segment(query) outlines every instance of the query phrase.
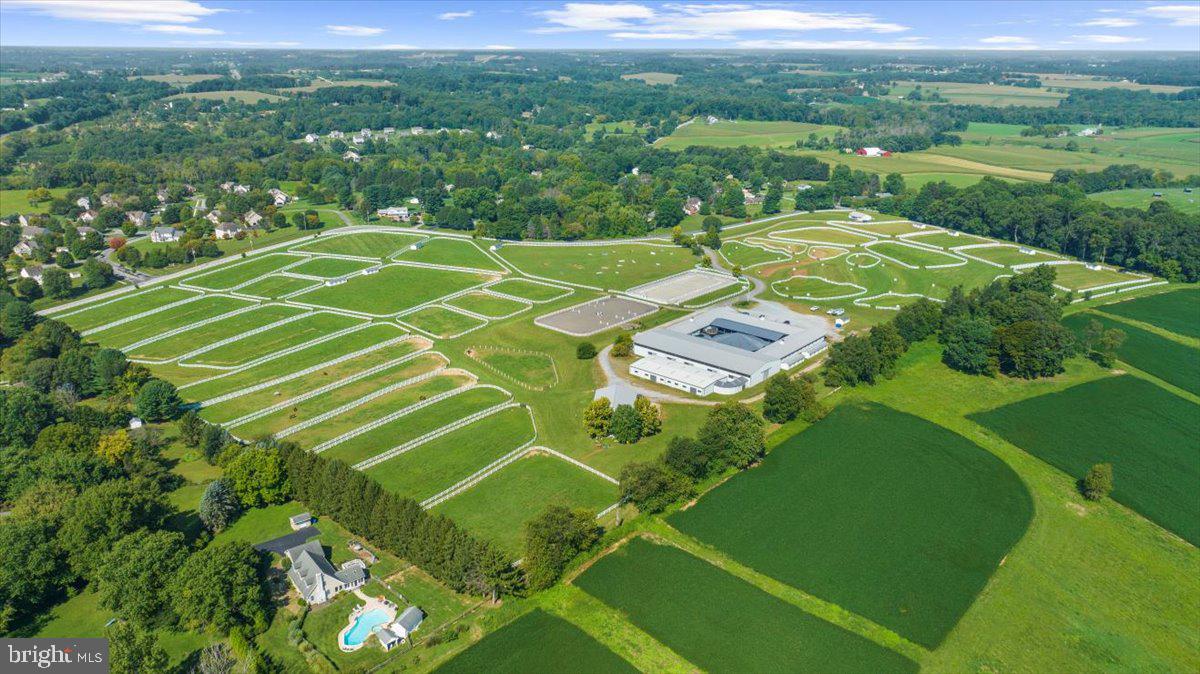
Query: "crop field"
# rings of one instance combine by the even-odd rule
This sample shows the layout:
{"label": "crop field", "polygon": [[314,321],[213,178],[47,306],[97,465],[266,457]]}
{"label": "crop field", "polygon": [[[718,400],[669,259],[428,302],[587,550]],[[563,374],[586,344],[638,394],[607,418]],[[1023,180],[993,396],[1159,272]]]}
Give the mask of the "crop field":
{"label": "crop field", "polygon": [[285,276],[271,275],[239,288],[236,292],[241,295],[245,295],[267,299],[276,299],[315,287],[319,283],[311,280]]}
{"label": "crop field", "polygon": [[540,303],[552,301],[566,296],[572,293],[571,289],[533,281],[525,279],[509,278],[489,285],[487,290]]}
{"label": "crop field", "polygon": [[300,252],[345,255],[382,260],[389,258],[423,237],[415,234],[379,232],[359,232],[350,234],[321,237],[315,241],[306,243],[293,247],[292,250]]}
{"label": "crop field", "polygon": [[743,269],[768,263],[782,261],[790,258],[787,254],[762,247],[737,241],[724,242],[720,249],[721,256],[731,265],[741,266]]}
{"label": "crop field", "polygon": [[432,305],[404,315],[401,319],[404,323],[433,336],[441,338],[449,338],[483,326],[486,321],[436,305]]}
{"label": "crop field", "polygon": [[776,448],[758,469],[739,474],[704,497],[693,507],[670,517],[672,525],[762,573],[863,616],[931,649],[939,645],[974,601],[1004,557],[1024,533],[1033,515],[1031,498],[1016,474],[1003,462],[966,439],[928,421],[880,405],[842,403],[823,420]]}
{"label": "crop field", "polygon": [[1118,359],[1193,394],[1200,395],[1200,348],[1175,341],[1127,323],[1121,322],[1098,313],[1085,312],[1065,317],[1064,324],[1080,335],[1093,319],[1107,328],[1116,328],[1125,332],[1125,341],[1117,350]]}
{"label": "crop field", "polygon": [[363,319],[327,312],[313,312],[303,317],[253,335],[249,335],[228,343],[223,346],[205,351],[194,357],[187,359],[187,363],[220,367],[231,367],[245,364],[263,355],[279,352],[363,323]]}
{"label": "crop field", "polygon": [[175,94],[164,100],[181,99],[223,101],[233,99],[239,102],[250,104],[255,104],[261,102],[276,102],[287,100],[285,96],[248,90],[231,90],[225,91],[196,92]]}
{"label": "crop field", "polygon": [[443,296],[479,285],[487,281],[488,277],[474,273],[398,265],[387,265],[374,274],[355,276],[338,285],[321,287],[293,298],[294,302],[381,316],[394,314],[437,299]]}
{"label": "crop field", "polygon": [[679,74],[660,72],[643,72],[639,73],[629,73],[620,75],[622,80],[638,80],[651,85],[663,84],[672,85],[676,83],[680,76]]}
{"label": "crop field", "polygon": [[108,301],[86,308],[70,311],[57,317],[67,322],[76,330],[83,331],[96,328],[122,319],[184,300],[200,296],[197,292],[179,288],[159,287],[122,296],[117,300]]}
{"label": "crop field", "polygon": [[1068,95],[1041,88],[1030,88],[1005,85],[974,83],[898,81],[886,98],[899,98],[908,96],[919,86],[922,91],[926,93],[937,91],[946,103],[965,105],[977,105],[1001,107],[1014,106],[1054,107]]}
{"label": "crop field", "polygon": [[700,670],[720,672],[745,672],[900,673],[917,671],[917,664],[894,652],[814,616],[673,546],[653,544],[637,537],[595,562],[574,584],[620,612],[629,621],[693,663]]}
{"label": "crop field", "polygon": [[446,301],[446,305],[463,309],[490,318],[497,319],[506,317],[527,309],[528,304],[482,292],[473,292]]}
{"label": "crop field", "polygon": [[1100,306],[1094,310],[1104,313],[1147,323],[1184,336],[1200,339],[1200,289],[1188,288]]}
{"label": "crop field", "polygon": [[[1189,192],[1182,188],[1138,188],[1100,192],[1089,194],[1089,198],[1099,201],[1110,206],[1128,208],[1148,209],[1153,202],[1165,201],[1178,210],[1192,214],[1200,213],[1200,192],[1194,188]],[[1160,193],[1161,197],[1153,196]]]}
{"label": "crop field", "polygon": [[679,246],[634,244],[615,244],[606,246],[538,246],[506,245],[498,253],[525,274],[569,283],[604,289],[623,290],[674,274],[695,266],[698,260],[690,251]]}
{"label": "crop field", "polygon": [[598,513],[618,500],[617,485],[555,457],[536,452],[531,453],[498,471],[470,489],[438,505],[434,511],[447,516],[474,533],[497,543],[516,558],[520,556],[524,524],[548,505],[560,505]]}
{"label": "crop field", "polygon": [[360,271],[374,265],[369,262],[336,258],[321,257],[308,260],[290,268],[288,272],[323,278],[336,278]]}
{"label": "crop field", "polygon": [[403,261],[418,262],[481,269],[502,272],[506,270],[472,241],[443,237],[426,240],[421,247],[414,250],[410,246],[399,253],[399,259]]}
{"label": "crop field", "polygon": [[282,254],[272,254],[263,256],[256,256],[245,261],[225,266],[218,270],[187,278],[187,284],[208,290],[226,290],[261,277],[293,264],[304,261],[302,257]]}
{"label": "crop field", "polygon": [[[1179,177],[1197,173],[1196,155],[1200,132],[1190,128],[1151,127],[1105,128],[1101,135],[1082,137],[1074,134],[1084,125],[1070,125],[1071,133],[1063,138],[1021,137],[1022,125],[972,123],[963,135],[965,145],[954,148],[945,147],[929,150],[939,154],[965,157],[1000,166],[1024,168],[1084,168],[1088,170],[1099,170],[1111,164],[1137,164],[1146,168],[1170,171]],[[1146,190],[1147,195],[1160,190]]]}
{"label": "crop field", "polygon": [[1027,248],[1031,253],[1022,252],[1020,247],[1012,245],[1001,245],[967,249],[961,252],[971,256],[980,258],[1007,266],[1053,261],[1062,259],[1061,257],[1031,248]]}
{"label": "crop field", "polygon": [[[358,463],[471,415],[507,401],[511,397],[507,392],[491,387],[475,387],[412,412],[390,422],[334,445],[324,451],[325,456],[343,460],[351,464]],[[385,464],[399,459],[403,456],[388,460]],[[460,433],[461,429],[450,434]]]}
{"label": "crop field", "polygon": [[724,120],[708,125],[703,118],[697,118],[692,123],[678,127],[671,135],[656,141],[656,145],[670,149],[683,149],[692,145],[722,147],[752,146],[761,147],[794,147],[797,140],[807,139],[811,133],[821,137],[832,137],[841,127],[785,121],[734,121]]}
{"label": "crop field", "polygon": [[496,413],[416,447],[406,452],[367,469],[366,473],[376,479],[384,488],[403,496],[424,500],[452,486],[485,466],[533,439],[535,434],[529,413],[523,407],[512,407]]}
{"label": "crop field", "polygon": [[1102,89],[1113,88],[1150,91],[1156,93],[1168,93],[1173,94],[1181,91],[1185,88],[1171,85],[1149,84],[1143,84],[1126,80],[1110,80],[1088,75],[1081,75],[1057,73],[1035,73],[1043,87],[1052,88]]}
{"label": "crop field", "polygon": [[440,674],[474,674],[485,671],[497,674],[560,674],[568,671],[577,674],[635,674],[638,670],[606,648],[589,635],[565,620],[540,610],[535,610],[524,615],[497,631],[490,633],[470,648],[437,669]]}
{"label": "crop field", "polygon": [[264,305],[253,309],[194,327],[190,327],[175,334],[158,339],[139,346],[126,349],[128,357],[152,360],[172,360],[198,349],[207,347],[220,340],[237,337],[248,331],[263,328],[278,321],[304,314],[305,310],[301,308],[283,305]]}
{"label": "crop field", "polygon": [[1196,444],[1196,429],[1200,427],[1200,406],[1132,375],[1104,379],[973,415],[969,418],[1073,477],[1081,478],[1094,463],[1112,462],[1115,486],[1112,497],[1195,545],[1200,545],[1200,502],[1196,497],[1196,486],[1200,481],[1200,456]]}
{"label": "crop field", "polygon": [[[203,320],[211,318],[252,305],[252,301],[223,296],[211,296],[177,306],[115,326],[104,329],[88,337],[105,346],[121,348],[129,344],[158,335],[166,331],[178,328]],[[70,324],[69,316],[65,321]]]}

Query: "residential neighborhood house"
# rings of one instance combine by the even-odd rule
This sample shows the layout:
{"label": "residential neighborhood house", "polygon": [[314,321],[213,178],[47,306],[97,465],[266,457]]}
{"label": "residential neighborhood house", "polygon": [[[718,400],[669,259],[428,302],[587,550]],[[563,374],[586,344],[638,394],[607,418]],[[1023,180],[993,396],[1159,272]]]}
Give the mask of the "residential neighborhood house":
{"label": "residential neighborhood house", "polygon": [[348,560],[339,569],[335,569],[325,556],[320,540],[313,540],[289,549],[284,554],[292,564],[287,576],[303,600],[312,605],[317,605],[327,602],[341,592],[355,589],[365,584],[367,577],[365,563],[359,559]]}

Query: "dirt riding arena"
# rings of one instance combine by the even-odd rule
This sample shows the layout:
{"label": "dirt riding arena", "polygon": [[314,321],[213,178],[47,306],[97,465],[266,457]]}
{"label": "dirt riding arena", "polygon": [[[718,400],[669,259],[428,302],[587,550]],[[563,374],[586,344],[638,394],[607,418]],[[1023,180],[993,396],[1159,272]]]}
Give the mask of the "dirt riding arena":
{"label": "dirt riding arena", "polygon": [[588,336],[622,324],[628,323],[653,313],[659,308],[655,305],[623,297],[607,296],[562,309],[537,318],[535,323],[544,327],[573,336]]}
{"label": "dirt riding arena", "polygon": [[700,269],[690,269],[671,276],[634,287],[627,291],[629,295],[660,304],[678,305],[737,282],[736,278],[729,275],[713,271]]}

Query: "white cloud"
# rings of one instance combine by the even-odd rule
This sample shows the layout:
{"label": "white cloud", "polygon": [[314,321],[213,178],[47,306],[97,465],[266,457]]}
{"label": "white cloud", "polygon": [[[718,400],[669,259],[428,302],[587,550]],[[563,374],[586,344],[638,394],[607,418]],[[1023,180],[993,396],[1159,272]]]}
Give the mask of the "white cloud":
{"label": "white cloud", "polygon": [[341,36],[362,37],[366,37],[375,36],[386,32],[386,28],[373,27],[357,25],[326,25],[325,28],[328,33]]}
{"label": "white cloud", "polygon": [[1139,25],[1139,21],[1133,19],[1121,18],[1099,18],[1083,22],[1076,25],[1090,27],[1123,28]]}
{"label": "white cloud", "polygon": [[459,11],[445,12],[438,15],[438,19],[447,21],[472,17],[475,13],[474,10],[467,10],[465,11]]}
{"label": "white cloud", "polygon": [[1143,14],[1160,19],[1170,20],[1173,26],[1187,27],[1200,26],[1200,4],[1192,4],[1190,5],[1159,5],[1147,7],[1142,11]]}
{"label": "white cloud", "polygon": [[830,49],[867,49],[892,50],[933,49],[933,45],[925,43],[926,38],[903,38],[895,41],[861,40],[774,40],[768,39],[739,41],[736,46],[743,49],[780,49],[784,50],[793,49],[813,50]]}
{"label": "white cloud", "polygon": [[1095,34],[1089,35],[1072,35],[1073,38],[1087,42],[1103,44],[1124,44],[1129,43],[1144,42],[1146,38],[1117,35]]}
{"label": "white cloud", "polygon": [[992,36],[980,39],[979,43],[990,45],[1027,45],[1032,44],[1032,39],[1027,37],[998,35],[999,36]]}
{"label": "white cloud", "polygon": [[653,9],[642,5],[626,3],[566,3],[561,9],[541,11],[537,13],[554,26],[547,28],[535,29],[536,32],[551,32],[605,30],[614,30],[630,27],[629,19],[651,19],[656,15]]}
{"label": "white cloud", "polygon": [[114,23],[156,23],[179,24],[196,22],[202,18],[227,10],[211,8],[190,0],[109,0],[102,2],[91,0],[4,0],[4,8],[25,9],[60,19],[81,20]]}
{"label": "white cloud", "polygon": [[219,35],[224,34],[224,31],[213,28],[171,24],[152,24],[143,26],[143,30],[154,32],[173,34],[204,35]]}

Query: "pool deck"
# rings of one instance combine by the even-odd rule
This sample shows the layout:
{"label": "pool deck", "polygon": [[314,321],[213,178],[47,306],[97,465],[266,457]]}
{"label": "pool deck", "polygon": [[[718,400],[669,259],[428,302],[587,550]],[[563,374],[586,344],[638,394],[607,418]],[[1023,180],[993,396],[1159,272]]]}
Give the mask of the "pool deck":
{"label": "pool deck", "polygon": [[346,636],[355,626],[359,617],[376,609],[381,609],[388,613],[388,620],[380,624],[387,624],[395,620],[397,613],[396,606],[390,602],[376,597],[371,597],[363,593],[361,589],[355,589],[354,594],[365,602],[357,607],[348,615],[348,624],[339,632],[338,643],[340,650],[344,652],[353,652],[359,650],[366,643],[367,637],[360,643],[351,645],[346,643]]}

